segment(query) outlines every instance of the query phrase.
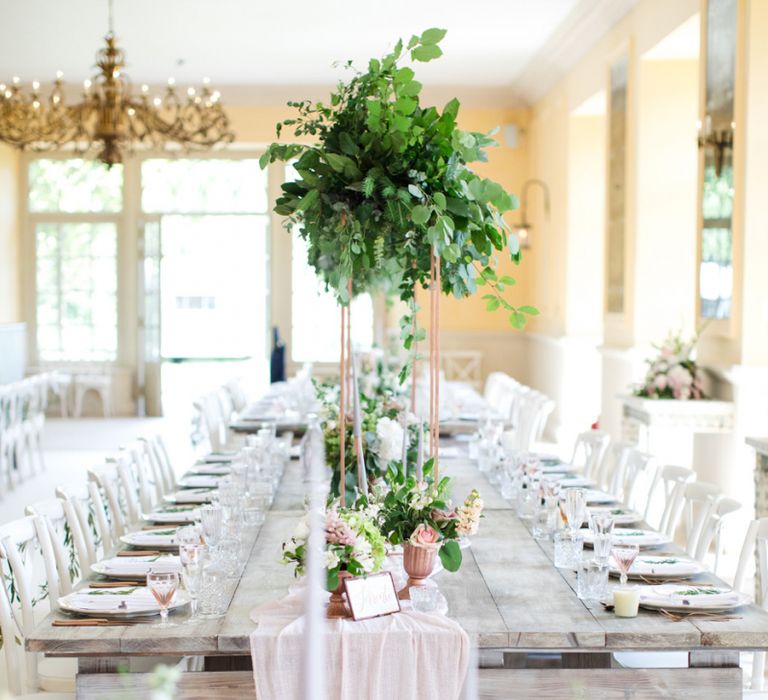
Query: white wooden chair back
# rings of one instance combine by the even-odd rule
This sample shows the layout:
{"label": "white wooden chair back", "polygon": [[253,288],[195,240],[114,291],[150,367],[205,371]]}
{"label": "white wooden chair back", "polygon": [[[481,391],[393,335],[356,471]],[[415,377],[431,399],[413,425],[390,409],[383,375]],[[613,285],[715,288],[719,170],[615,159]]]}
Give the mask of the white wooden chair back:
{"label": "white wooden chair back", "polygon": [[582,467],[583,475],[587,478],[592,478],[602,461],[610,443],[610,436],[605,432],[598,430],[591,430],[579,434],[576,439],[572,456],[571,463]]}
{"label": "white wooden chair back", "polygon": [[248,403],[248,398],[241,378],[237,378],[229,381],[225,386],[226,390],[229,392],[234,408],[237,413],[241,413],[246,407]]}
{"label": "white wooden chair back", "polygon": [[125,526],[126,530],[130,532],[136,528],[142,519],[142,507],[139,492],[139,479],[134,465],[131,459],[122,453],[117,460],[117,471],[120,488],[120,493],[124,504]]}
{"label": "white wooden chair back", "polygon": [[488,374],[484,387],[483,396],[486,402],[492,407],[494,407],[495,402],[502,390],[504,379],[509,377],[503,372],[494,371]]}
{"label": "white wooden chair back", "polygon": [[441,368],[448,381],[462,382],[476,390],[480,390],[482,383],[482,352],[475,350],[452,350],[441,352],[440,357]]}
{"label": "white wooden chair back", "polygon": [[124,504],[125,498],[123,494],[121,482],[118,476],[117,465],[112,463],[88,469],[88,480],[96,485],[103,496],[102,501],[106,507],[105,518],[96,518],[102,540],[106,542],[105,537],[109,536],[110,539],[116,539],[127,532],[128,519],[127,514],[127,508]]}
{"label": "white wooden chair back", "polygon": [[684,491],[684,518],[687,541],[686,551],[689,556],[695,556],[703,529],[714,512],[720,499],[724,497],[723,490],[717,485],[712,483],[695,481],[686,484]]}
{"label": "white wooden chair back", "polygon": [[674,465],[665,465],[661,470],[661,482],[663,489],[665,503],[658,530],[671,538],[673,537],[679,523],[685,503],[685,488],[688,483],[695,480],[696,476],[692,469]]}
{"label": "white wooden chair back", "polygon": [[66,595],[71,592],[75,583],[81,579],[83,573],[77,553],[76,540],[82,541],[79,525],[75,524],[75,530],[71,528],[66,516],[62,500],[58,498],[51,498],[28,505],[25,509],[26,516],[35,516],[41,519],[46,526],[50,547],[50,553],[53,557],[53,561],[47,563],[46,569],[55,567],[58,573],[59,585],[59,591],[61,595]]}
{"label": "white wooden chair back", "polygon": [[623,501],[626,507],[639,511],[643,486],[646,495],[650,486],[653,468],[655,461],[652,455],[642,452],[634,447],[629,450],[626,463],[623,490]]}
{"label": "white wooden chair back", "polygon": [[610,444],[608,449],[605,450],[602,460],[594,471],[591,478],[594,480],[598,488],[605,489],[611,493],[616,493],[618,483],[623,485],[623,476],[631,447],[630,443],[624,442],[615,442]]}
{"label": "white wooden chair back", "polygon": [[[99,556],[101,541],[97,519],[96,503],[92,499],[87,482],[77,486],[61,486],[56,489],[56,496],[61,499],[66,519],[72,532],[78,531],[78,536],[74,541],[77,554],[83,576],[87,575],[92,564],[99,560]],[[102,510],[102,517],[105,517],[103,502],[99,494],[98,505]]]}
{"label": "white wooden chair back", "polygon": [[13,486],[13,476],[12,472],[13,466],[14,444],[14,438],[11,425],[11,403],[10,388],[0,386],[0,499],[2,499],[7,491]]}
{"label": "white wooden chair back", "polygon": [[[734,588],[744,593],[753,595],[754,591],[745,590],[745,583],[747,575],[751,570],[757,553],[756,568],[757,593],[755,603],[768,611],[768,518],[761,518],[752,521],[748,527],[740,555],[734,580]],[[754,657],[751,684],[751,690],[762,690],[764,684],[765,652],[755,652]]]}
{"label": "white wooden chair back", "polygon": [[145,459],[149,466],[155,488],[155,502],[162,501],[162,497],[171,491],[171,486],[168,482],[168,476],[163,465],[162,456],[159,452],[155,437],[149,438],[139,438],[145,455]]}
{"label": "white wooden chair back", "polygon": [[[0,526],[0,573],[2,584],[7,591],[13,590],[18,602],[12,609],[16,616],[20,638],[23,640],[32,633],[36,625],[34,609],[46,591],[50,609],[54,610],[60,594],[57,568],[50,565],[54,560],[45,524],[38,516],[28,516]],[[38,685],[37,664],[37,654],[27,653],[25,657],[26,683],[29,688],[36,689]],[[38,552],[42,555],[43,565],[41,568],[37,557]]]}
{"label": "white wooden chair back", "polygon": [[202,417],[203,427],[209,440],[211,452],[221,451],[225,443],[224,427],[217,398],[215,394],[209,394],[201,398],[198,404]]}
{"label": "white wooden chair back", "polygon": [[154,453],[161,470],[165,490],[166,494],[175,491],[177,486],[176,481],[176,476],[169,453],[162,436],[158,434],[148,441]]}
{"label": "white wooden chair back", "polygon": [[139,505],[139,519],[141,514],[151,512],[162,497],[162,486],[155,471],[153,462],[148,453],[146,441],[138,440],[121,452],[122,461],[130,465],[134,479],[138,487]]}
{"label": "white wooden chair back", "polygon": [[724,522],[727,516],[740,510],[743,505],[738,501],[728,497],[723,497],[718,500],[713,512],[702,526],[696,549],[693,555],[697,560],[704,563],[711,546],[714,542],[714,562],[711,568],[712,572],[717,574],[719,566],[720,556],[722,552],[722,543],[721,539]]}
{"label": "white wooden chair back", "polygon": [[[22,671],[25,667],[25,653],[23,647],[23,635],[9,600],[7,587],[3,584],[0,588],[0,631],[3,641],[2,645],[4,654],[7,685],[12,697],[22,694],[25,690]],[[2,552],[0,552],[0,563],[2,563]]]}

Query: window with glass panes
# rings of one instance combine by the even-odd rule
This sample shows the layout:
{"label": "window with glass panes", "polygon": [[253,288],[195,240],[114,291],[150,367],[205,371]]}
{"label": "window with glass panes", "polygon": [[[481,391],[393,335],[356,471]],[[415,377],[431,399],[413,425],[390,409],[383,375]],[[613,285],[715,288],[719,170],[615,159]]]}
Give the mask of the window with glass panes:
{"label": "window with glass panes", "polygon": [[41,159],[30,160],[28,172],[28,206],[34,241],[35,256],[36,346],[39,361],[114,361],[117,356],[117,241],[118,221],[123,205],[123,170],[119,165],[109,169],[95,162],[78,159]]}

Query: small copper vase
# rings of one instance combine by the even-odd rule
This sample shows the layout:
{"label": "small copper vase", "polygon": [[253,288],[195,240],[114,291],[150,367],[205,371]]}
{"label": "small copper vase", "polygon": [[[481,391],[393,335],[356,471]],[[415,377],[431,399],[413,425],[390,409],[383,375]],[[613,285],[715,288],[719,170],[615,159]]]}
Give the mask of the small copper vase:
{"label": "small copper vase", "polygon": [[326,617],[330,619],[344,619],[352,617],[346,604],[343,583],[345,578],[353,577],[350,572],[341,570],[338,575],[339,582],[336,588],[331,594],[326,613]]}
{"label": "small copper vase", "polygon": [[410,543],[406,543],[403,548],[403,565],[405,570],[408,575],[408,580],[406,585],[398,594],[399,599],[404,600],[410,600],[410,588],[414,586],[426,586],[426,580],[432,572],[434,567],[437,553],[436,548],[419,546]]}

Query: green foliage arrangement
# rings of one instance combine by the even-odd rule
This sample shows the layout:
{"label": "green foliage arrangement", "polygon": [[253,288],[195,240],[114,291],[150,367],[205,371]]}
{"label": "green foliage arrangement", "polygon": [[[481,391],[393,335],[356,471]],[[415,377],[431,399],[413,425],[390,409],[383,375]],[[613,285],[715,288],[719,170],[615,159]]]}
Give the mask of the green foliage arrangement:
{"label": "green foliage arrangement", "polygon": [[[261,159],[262,167],[274,161],[294,162],[297,179],[283,184],[275,209],[307,241],[309,262],[343,304],[349,303],[348,280],[353,280],[353,294],[380,289],[398,293],[415,314],[415,285],[429,286],[431,251],[440,257],[442,292],[461,298],[474,294],[479,286],[487,286],[490,292],[484,296],[488,310],[505,310],[513,327],[523,328],[527,316],[539,313],[531,306],[515,307],[502,295],[515,281],[513,277],[497,275],[498,256],[503,253],[519,264],[519,242],[502,217],[518,203],[500,184],[474,174],[467,164],[487,160],[485,148],[497,144],[490,135],[458,129],[459,102],[454,98],[441,110],[420,105],[421,85],[411,67],[400,65],[408,55],[413,62],[427,62],[443,55],[439,45],[447,31],[434,28],[397,45],[382,59],[371,59],[365,72],[357,72],[351,80],[339,83],[328,104],[305,101],[288,103],[297,110],[297,116],[277,124],[278,138],[283,127],[292,127],[294,136],[314,138],[314,144],[272,143]],[[402,335],[407,347],[417,339],[407,318]]]}

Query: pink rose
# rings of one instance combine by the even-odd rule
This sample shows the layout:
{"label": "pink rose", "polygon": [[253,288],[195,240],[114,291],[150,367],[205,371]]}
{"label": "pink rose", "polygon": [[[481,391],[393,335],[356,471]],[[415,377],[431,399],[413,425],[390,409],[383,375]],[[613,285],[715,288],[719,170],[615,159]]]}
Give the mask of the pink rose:
{"label": "pink rose", "polygon": [[425,524],[418,524],[410,538],[410,543],[413,544],[426,547],[432,547],[437,545],[439,537],[439,533],[433,528]]}
{"label": "pink rose", "polygon": [[436,522],[444,522],[457,519],[458,517],[454,509],[449,511],[437,509],[433,509],[431,513],[432,519]]}

